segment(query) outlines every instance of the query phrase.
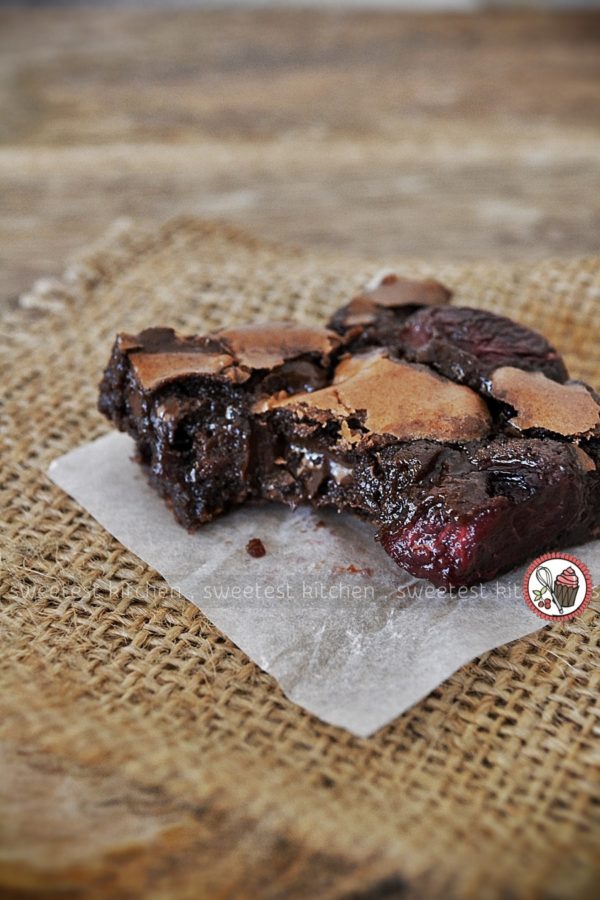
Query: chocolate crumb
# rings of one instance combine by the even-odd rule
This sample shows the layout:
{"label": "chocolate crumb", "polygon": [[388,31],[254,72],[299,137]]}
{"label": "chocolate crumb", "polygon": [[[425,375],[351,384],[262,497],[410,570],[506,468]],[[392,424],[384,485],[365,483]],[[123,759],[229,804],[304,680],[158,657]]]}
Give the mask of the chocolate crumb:
{"label": "chocolate crumb", "polygon": [[258,538],[253,538],[246,544],[246,550],[249,555],[254,558],[260,558],[265,556],[267,551],[262,541]]}
{"label": "chocolate crumb", "polygon": [[326,527],[326,523],[322,520],[320,520],[316,522],[315,528],[321,528]]}

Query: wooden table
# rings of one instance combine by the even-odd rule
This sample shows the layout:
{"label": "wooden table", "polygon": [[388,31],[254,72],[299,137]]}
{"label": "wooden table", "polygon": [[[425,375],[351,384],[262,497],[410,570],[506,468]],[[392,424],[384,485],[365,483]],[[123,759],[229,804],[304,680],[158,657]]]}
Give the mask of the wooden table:
{"label": "wooden table", "polygon": [[235,221],[267,237],[372,254],[466,259],[498,257],[516,259],[597,253],[600,228],[600,122],[598,111],[600,64],[600,16],[594,13],[558,14],[406,15],[303,11],[152,11],[47,9],[0,11],[0,185],[0,298],[16,297],[37,277],[61,271],[66,256],[101,233],[114,218],[127,215],[152,224],[182,211]]}

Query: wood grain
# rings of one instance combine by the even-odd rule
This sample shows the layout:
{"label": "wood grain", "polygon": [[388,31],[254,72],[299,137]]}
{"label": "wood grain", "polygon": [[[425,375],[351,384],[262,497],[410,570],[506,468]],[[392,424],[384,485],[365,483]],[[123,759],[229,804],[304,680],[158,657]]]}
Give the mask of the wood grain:
{"label": "wood grain", "polygon": [[600,229],[600,123],[598,118],[600,17],[597,13],[440,15],[376,14],[306,11],[210,11],[77,10],[0,11],[0,57],[2,116],[0,120],[0,242],[1,296],[18,295],[34,278],[61,270],[65,256],[101,233],[116,216],[131,216],[152,224],[180,212],[231,220],[270,238],[364,253],[427,257],[432,260],[493,258],[520,259],[595,253]]}

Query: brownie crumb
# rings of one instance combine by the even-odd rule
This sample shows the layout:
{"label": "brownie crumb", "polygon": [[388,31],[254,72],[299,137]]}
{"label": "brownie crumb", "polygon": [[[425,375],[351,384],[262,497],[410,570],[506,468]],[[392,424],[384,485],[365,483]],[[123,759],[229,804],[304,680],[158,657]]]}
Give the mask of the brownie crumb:
{"label": "brownie crumb", "polygon": [[320,528],[326,527],[326,523],[322,520],[320,520],[316,522],[315,528],[319,529]]}
{"label": "brownie crumb", "polygon": [[249,555],[254,558],[260,558],[266,556],[266,549],[262,541],[258,538],[252,538],[246,546],[246,550]]}

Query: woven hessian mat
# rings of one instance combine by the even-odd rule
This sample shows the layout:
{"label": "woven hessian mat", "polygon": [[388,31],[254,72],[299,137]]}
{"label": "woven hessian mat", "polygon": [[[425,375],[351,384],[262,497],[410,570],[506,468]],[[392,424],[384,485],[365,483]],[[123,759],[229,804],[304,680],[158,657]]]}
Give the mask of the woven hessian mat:
{"label": "woven hessian mat", "polygon": [[[286,699],[276,684],[215,629],[192,604],[181,598],[46,478],[44,471],[54,457],[109,430],[96,410],[97,383],[115,332],[164,323],[192,333],[255,318],[288,317],[319,322],[385,264],[407,274],[434,274],[456,289],[456,301],[511,315],[541,330],[564,351],[572,373],[600,387],[600,259],[523,265],[481,264],[432,268],[415,262],[354,260],[269,246],[222,226],[182,218],[151,234],[129,226],[117,229],[70,268],[61,280],[42,283],[3,316],[2,522],[0,732],[8,770],[30,773],[15,788],[8,778],[0,794],[0,883],[7,892],[61,891],[70,896],[253,897],[584,897],[597,888],[598,809],[598,593],[584,615],[493,651],[467,665],[415,707],[368,740],[357,739],[310,716]],[[42,791],[49,778],[62,786],[36,802],[31,785]],[[82,801],[70,806],[59,799],[66,783]]]}

